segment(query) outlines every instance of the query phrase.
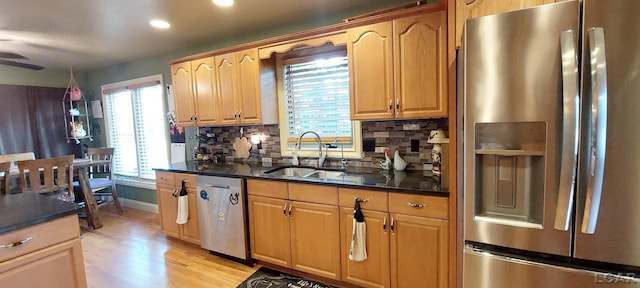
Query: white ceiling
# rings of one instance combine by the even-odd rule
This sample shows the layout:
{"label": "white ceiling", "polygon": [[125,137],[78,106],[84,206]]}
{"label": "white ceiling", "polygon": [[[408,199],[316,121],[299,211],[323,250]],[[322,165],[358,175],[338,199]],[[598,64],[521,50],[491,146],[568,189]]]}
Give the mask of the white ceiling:
{"label": "white ceiling", "polygon": [[[257,33],[292,23],[325,23],[327,18],[331,19],[348,11],[352,13],[362,13],[413,2],[409,0],[237,0],[234,6],[226,8],[216,6],[209,0],[30,0],[0,0],[0,52],[11,52],[23,55],[30,59],[15,59],[21,62],[55,68],[94,69],[153,55],[211,43],[243,34]],[[166,30],[160,30],[150,27],[149,20],[159,17],[170,22],[172,26]]]}

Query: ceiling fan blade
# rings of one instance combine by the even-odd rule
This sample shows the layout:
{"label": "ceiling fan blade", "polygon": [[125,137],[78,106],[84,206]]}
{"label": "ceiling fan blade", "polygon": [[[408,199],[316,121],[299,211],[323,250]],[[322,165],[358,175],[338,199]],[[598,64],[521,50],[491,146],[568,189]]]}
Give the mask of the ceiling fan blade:
{"label": "ceiling fan blade", "polygon": [[22,55],[16,53],[8,52],[0,52],[0,58],[20,59],[28,59],[28,58]]}
{"label": "ceiling fan blade", "polygon": [[8,60],[0,59],[0,64],[17,67],[35,70],[41,70],[45,68],[45,67],[37,65],[32,64],[24,63]]}

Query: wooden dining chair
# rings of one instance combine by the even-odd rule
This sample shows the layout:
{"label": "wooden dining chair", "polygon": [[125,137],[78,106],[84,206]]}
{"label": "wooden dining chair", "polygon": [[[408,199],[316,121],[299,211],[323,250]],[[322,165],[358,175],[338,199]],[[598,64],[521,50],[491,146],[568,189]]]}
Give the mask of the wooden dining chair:
{"label": "wooden dining chair", "polygon": [[[118,198],[116,187],[116,183],[113,177],[113,171],[112,166],[113,162],[114,148],[106,148],[88,148],[87,153],[88,157],[93,160],[108,160],[108,164],[97,166],[91,166],[88,171],[89,177],[89,183],[94,195],[102,197],[106,196],[111,198],[118,210],[119,214],[123,214],[123,211]],[[74,185],[74,189],[79,192],[81,189],[79,182],[75,180]],[[107,188],[111,191],[106,191]],[[108,203],[106,202],[101,204]]]}
{"label": "wooden dining chair", "polygon": [[11,162],[1,162],[0,165],[0,195],[9,194],[9,182],[10,184],[9,176],[11,164]]}
{"label": "wooden dining chair", "polygon": [[[73,163],[74,155],[68,155],[66,156],[42,159],[28,160],[17,161],[20,182],[23,193],[29,192],[40,193],[45,193],[58,196],[62,199],[69,199],[72,197],[73,177]],[[66,194],[59,195],[66,190]]]}

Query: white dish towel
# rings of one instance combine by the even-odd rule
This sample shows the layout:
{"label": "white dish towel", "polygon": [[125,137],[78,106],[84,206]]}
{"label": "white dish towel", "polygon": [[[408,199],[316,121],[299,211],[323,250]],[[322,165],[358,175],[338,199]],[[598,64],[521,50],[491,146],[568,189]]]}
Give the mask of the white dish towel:
{"label": "white dish towel", "polygon": [[350,246],[349,259],[353,261],[363,261],[367,259],[366,244],[366,224],[364,220],[364,217],[360,208],[360,203],[359,199],[355,199],[354,212],[351,246]]}
{"label": "white dish towel", "polygon": [[178,224],[186,224],[188,221],[188,216],[189,212],[188,207],[188,198],[186,190],[185,180],[183,180],[181,189],[180,194],[178,198],[177,217],[176,222]]}

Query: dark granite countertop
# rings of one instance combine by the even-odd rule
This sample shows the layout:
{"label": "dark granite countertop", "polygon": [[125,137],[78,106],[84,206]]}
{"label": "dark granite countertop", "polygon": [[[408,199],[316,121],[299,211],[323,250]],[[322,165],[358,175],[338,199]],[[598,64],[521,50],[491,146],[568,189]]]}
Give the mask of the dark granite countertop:
{"label": "dark granite countertop", "polygon": [[304,182],[314,184],[321,184],[344,187],[373,189],[398,192],[428,194],[447,197],[449,193],[448,188],[442,188],[438,178],[432,177],[430,171],[387,171],[379,169],[355,167],[347,167],[344,175],[330,180],[282,176],[264,173],[270,170],[289,165],[279,164],[273,164],[273,166],[264,166],[258,163],[223,162],[219,163],[192,161],[172,164],[163,167],[157,167],[153,170],[188,173],[204,175],[240,178],[253,178],[270,180]]}
{"label": "dark granite countertop", "polygon": [[20,193],[18,194],[0,195],[0,234],[7,233],[16,230],[77,213],[83,209],[74,203],[66,202],[47,196],[35,193]]}

